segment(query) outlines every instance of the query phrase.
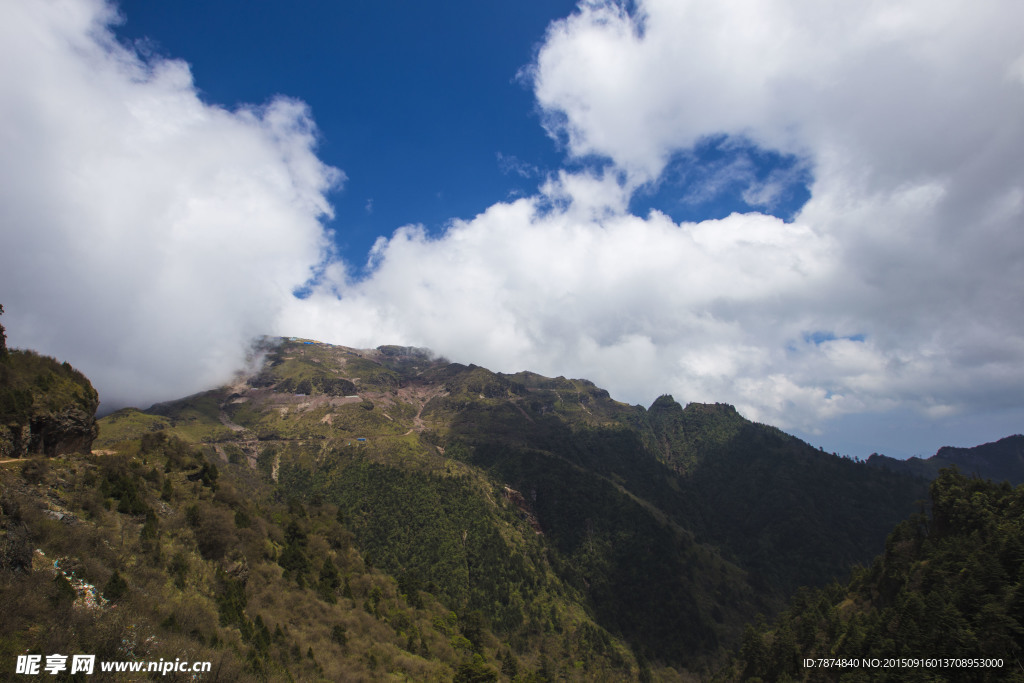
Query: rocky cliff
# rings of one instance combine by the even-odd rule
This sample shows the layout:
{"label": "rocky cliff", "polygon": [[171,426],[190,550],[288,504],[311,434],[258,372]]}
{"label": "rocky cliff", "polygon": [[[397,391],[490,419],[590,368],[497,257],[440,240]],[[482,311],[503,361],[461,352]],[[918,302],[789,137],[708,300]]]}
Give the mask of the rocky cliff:
{"label": "rocky cliff", "polygon": [[88,452],[98,434],[95,416],[99,401],[98,395],[89,380],[67,363],[29,351],[11,350],[0,361],[0,458],[23,457],[33,454],[52,456],[74,452]]}

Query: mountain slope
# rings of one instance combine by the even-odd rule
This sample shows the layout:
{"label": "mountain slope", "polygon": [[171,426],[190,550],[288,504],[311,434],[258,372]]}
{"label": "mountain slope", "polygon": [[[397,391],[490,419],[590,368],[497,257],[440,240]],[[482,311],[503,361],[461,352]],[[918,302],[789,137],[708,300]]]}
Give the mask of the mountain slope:
{"label": "mountain slope", "polygon": [[[723,681],[749,680],[996,681],[1024,681],[1024,651],[1024,577],[1020,571],[1024,560],[1024,489],[963,476],[954,469],[945,469],[931,485],[931,516],[917,515],[898,526],[887,540],[885,551],[870,567],[859,570],[847,585],[835,584],[821,591],[801,591],[775,625],[747,630],[739,657],[718,676]],[[804,659],[856,662],[847,666],[823,668],[804,666]],[[894,662],[906,662],[868,665],[863,661]]]}
{"label": "mountain slope", "polygon": [[[315,681],[404,679],[429,681],[496,680],[500,671],[516,671],[540,681],[563,673],[572,680],[619,680],[636,675],[632,654],[549,587],[557,582],[542,571],[533,575],[546,585],[535,591],[553,608],[544,618],[557,619],[562,632],[547,631],[529,637],[513,649],[470,611],[457,613],[424,590],[373,567],[360,550],[336,505],[276,500],[274,488],[259,480],[246,464],[212,464],[204,452],[160,431],[120,445],[121,455],[71,455],[0,466],[0,659],[10,664],[22,653],[88,652],[102,661],[208,661],[214,664],[216,681]],[[545,652],[566,653],[568,663],[553,661]],[[96,680],[137,680],[100,676]]]}
{"label": "mountain slope", "polygon": [[161,429],[210,448],[224,461],[250,465],[286,500],[336,506],[363,556],[407,586],[422,587],[465,618],[478,619],[508,643],[528,647],[539,635],[566,629],[566,615],[576,609],[649,661],[693,667],[738,639],[744,623],[758,612],[771,613],[796,585],[826,583],[881,550],[886,533],[912,510],[925,489],[921,482],[825,454],[773,428],[748,422],[727,405],[681,407],[670,397],[659,398],[649,410],[617,402],[591,382],[523,373],[505,375],[432,357],[427,351],[397,347],[361,350],[297,340],[268,341],[264,366],[257,374],[234,385],[141,411],[124,410],[104,418],[100,444],[105,447]]}

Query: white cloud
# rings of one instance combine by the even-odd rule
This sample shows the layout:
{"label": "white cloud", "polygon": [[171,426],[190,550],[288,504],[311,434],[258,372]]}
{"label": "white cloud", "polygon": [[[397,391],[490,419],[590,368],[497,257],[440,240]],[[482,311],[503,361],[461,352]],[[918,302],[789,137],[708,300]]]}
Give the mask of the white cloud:
{"label": "white cloud", "polygon": [[[106,25],[111,13],[97,0],[20,0],[0,6],[0,58],[20,68],[0,71],[0,212],[5,250],[0,251],[0,290],[11,341],[67,358],[94,377],[108,401],[168,398],[201,388],[239,360],[246,338],[259,333],[298,334],[349,345],[416,344],[494,369],[589,377],[623,400],[646,403],[667,390],[681,400],[730,401],[752,418],[811,432],[837,420],[886,411],[931,420],[983,413],[1022,416],[1024,322],[1016,313],[1024,286],[1024,127],[1024,81],[1020,80],[1024,7],[1015,2],[903,1],[862,5],[783,0],[639,0],[633,17],[609,3],[591,2],[549,30],[531,74],[549,128],[576,158],[607,158],[603,171],[560,172],[544,182],[535,195],[500,203],[434,237],[414,225],[376,243],[365,279],[354,279],[347,264],[327,261],[330,241],[318,220],[331,212],[325,196],[341,175],[316,159],[314,125],[304,105],[288,99],[231,111],[202,103],[182,62],[144,59],[115,43]],[[754,213],[679,225],[658,211],[641,217],[627,211],[634,190],[657,181],[667,162],[710,136],[730,135],[799,159],[791,173],[811,175],[811,199],[791,223]],[[792,178],[724,167],[728,181],[746,180],[746,201],[769,208]],[[308,298],[296,300],[290,292],[315,275]]]}
{"label": "white cloud", "polygon": [[0,175],[0,224],[4,233],[0,261],[0,288],[12,344],[35,348],[71,361],[94,379],[106,404],[144,403],[197,391],[225,378],[240,362],[250,337],[260,334],[324,255],[329,244],[318,219],[331,211],[324,194],[343,177],[314,156],[316,130],[304,104],[280,97],[263,106],[227,110],[204,103],[198,97],[187,65],[179,61],[144,58],[117,43],[107,27],[116,15],[100,1],[18,0],[0,7],[0,79]]}
{"label": "white cloud", "polygon": [[980,5],[963,1],[821,4],[791,0],[733,0],[711,3],[688,0],[643,0],[632,17],[612,2],[587,2],[570,18],[552,25],[533,71],[536,95],[543,108],[559,114],[551,119],[576,155],[609,155],[622,167],[649,178],[656,177],[672,151],[690,148],[705,134],[745,135],[766,148],[812,155],[820,165],[830,151],[838,156],[837,163],[867,164],[884,179],[884,169],[871,162],[884,159],[892,173],[932,172],[938,164],[957,165],[960,155],[988,136],[994,125],[1007,132],[1011,124],[1005,112],[976,107],[980,97],[993,104],[1019,104],[1020,91],[1005,78],[1022,53],[1016,25],[1022,10],[1010,0]]}
{"label": "white cloud", "polygon": [[[649,402],[660,391],[681,388],[682,398],[709,400],[737,397],[732,385],[739,375],[758,375],[772,369],[774,349],[781,354],[789,340],[799,337],[806,322],[788,310],[831,281],[834,245],[804,225],[758,214],[734,215],[721,220],[678,225],[659,212],[642,219],[625,213],[615,184],[602,194],[607,178],[563,174],[535,197],[496,205],[470,221],[456,221],[441,238],[429,238],[421,228],[407,227],[377,244],[372,257],[373,275],[362,282],[326,281],[307,300],[297,301],[282,327],[325,339],[372,345],[385,334],[397,343],[425,344],[450,356],[505,371],[526,370],[588,377],[626,400]],[[744,406],[753,411],[762,399],[750,396]]]}
{"label": "white cloud", "polygon": [[[1024,19],[1024,7],[1015,2],[906,1],[871,5],[748,0],[715,3],[643,0],[632,17],[611,3],[585,3],[575,15],[552,26],[533,72],[537,95],[576,155],[605,155],[640,180],[655,178],[671,156],[714,134],[740,135],[768,149],[800,155],[812,171],[811,199],[795,220],[834,245],[830,273],[813,292],[780,303],[779,324],[803,319],[815,329],[849,328],[847,333],[867,333],[867,343],[836,341],[769,365],[755,377],[783,377],[795,386],[828,388],[820,396],[843,395],[843,411],[869,410],[888,398],[936,413],[936,405],[978,411],[1021,406],[1019,391],[1024,357],[1024,325],[1014,313],[1024,286],[1023,169],[1018,162],[1024,149],[1024,87],[1010,75],[1019,74],[1024,39],[1016,28]],[[791,425],[807,425],[837,409],[835,402],[817,398],[802,410],[758,408],[757,412]],[[766,189],[754,183],[748,191],[755,200]],[[771,353],[771,337],[756,347]],[[765,287],[771,288],[776,275],[765,273]],[[759,404],[748,391],[744,403]],[[862,371],[849,366],[859,356]]]}
{"label": "white cloud", "polygon": [[[666,389],[684,400],[727,400],[758,419],[811,432],[837,416],[912,409],[932,418],[999,410],[1023,413],[1019,389],[1024,378],[1024,322],[1015,314],[1024,285],[1024,166],[1024,91],[1019,82],[1024,7],[1015,2],[907,1],[869,5],[751,0],[720,2],[640,0],[632,16],[612,2],[584,2],[573,16],[552,26],[529,73],[552,135],[565,141],[571,157],[609,159],[604,175],[563,173],[532,198],[499,205],[433,239],[411,228],[378,245],[372,277],[346,287],[340,304],[319,296],[300,308],[337,307],[336,321],[362,320],[367,340],[378,329],[491,367],[588,376],[627,400],[645,402]],[[793,173],[811,173],[810,200],[791,225],[756,213],[679,226],[657,212],[642,219],[625,211],[631,191],[657,180],[670,159],[722,134],[800,159]],[[756,179],[753,173],[727,166],[701,181],[748,179],[747,201],[769,207],[788,178]],[[340,322],[327,334],[342,340],[355,323]],[[832,333],[827,342],[806,341],[816,330]]]}
{"label": "white cloud", "polygon": [[507,174],[514,174],[522,178],[531,178],[539,176],[540,172],[539,168],[532,164],[527,163],[513,155],[507,155],[497,152],[496,155],[497,164],[502,173]]}

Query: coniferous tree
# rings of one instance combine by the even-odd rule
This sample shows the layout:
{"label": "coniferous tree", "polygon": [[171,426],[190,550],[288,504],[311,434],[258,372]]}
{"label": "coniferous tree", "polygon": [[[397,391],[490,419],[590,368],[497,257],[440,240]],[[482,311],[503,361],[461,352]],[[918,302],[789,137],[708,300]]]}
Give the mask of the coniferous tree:
{"label": "coniferous tree", "polygon": [[501,671],[503,675],[507,676],[510,680],[515,678],[518,674],[518,667],[515,656],[511,652],[510,650],[506,649],[502,657],[502,664]]}
{"label": "coniferous tree", "polygon": [[335,564],[329,557],[325,557],[320,570],[318,586],[318,591],[322,599],[331,604],[335,603],[337,600],[335,593],[341,584],[341,576]]}
{"label": "coniferous tree", "polygon": [[112,602],[116,602],[127,594],[128,590],[128,584],[116,569],[103,589],[103,597]]}

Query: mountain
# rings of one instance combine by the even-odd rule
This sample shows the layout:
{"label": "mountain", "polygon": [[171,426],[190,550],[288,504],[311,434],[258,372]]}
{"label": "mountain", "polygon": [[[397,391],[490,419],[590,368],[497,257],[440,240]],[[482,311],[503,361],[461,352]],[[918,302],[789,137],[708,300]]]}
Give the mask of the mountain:
{"label": "mountain", "polygon": [[[129,625],[115,614],[131,614],[136,641],[158,644],[132,651],[137,658],[174,655],[222,662],[218,680],[373,680],[391,675],[416,680],[680,680],[718,666],[757,614],[773,616],[799,586],[827,586],[884,550],[886,534],[915,511],[928,492],[925,481],[822,452],[774,427],[749,422],[728,404],[680,404],[666,395],[647,408],[619,403],[587,380],[500,373],[447,361],[421,349],[391,346],[363,350],[298,339],[266,339],[257,371],[223,387],[142,410],[125,409],[102,418],[93,456],[69,454],[0,467],[0,571],[10,615],[32,613],[35,599],[61,605],[61,620],[33,630],[21,616],[0,627],[0,643],[9,655],[61,641],[69,650],[115,652]],[[110,601],[87,615],[60,579],[94,585]]]}
{"label": "mountain", "polygon": [[914,457],[904,460],[899,460],[879,454],[872,454],[867,461],[869,466],[913,475],[928,479],[934,479],[942,468],[955,466],[962,472],[998,482],[1007,481],[1015,486],[1024,482],[1024,435],[1012,435],[999,440],[970,448],[942,447],[932,456],[926,459]]}
{"label": "mountain", "polygon": [[[797,585],[825,583],[880,552],[887,531],[913,511],[927,487],[913,478],[885,473],[821,452],[779,430],[744,420],[731,406],[692,404],[684,408],[666,395],[648,409],[619,403],[590,382],[523,373],[503,374],[435,358],[423,350],[395,347],[361,350],[296,339],[267,344],[265,364],[257,374],[233,385],[141,411],[124,410],[103,419],[102,448],[161,429],[195,443],[207,443],[222,457],[248,463],[275,485],[280,498],[337,505],[361,550],[375,566],[437,596],[458,611],[474,611],[511,641],[544,626],[529,614],[531,594],[510,595],[500,578],[512,571],[503,558],[520,555],[525,540],[513,540],[501,519],[518,522],[517,536],[539,544],[555,575],[596,623],[650,661],[691,667],[735,641],[752,614],[773,612]],[[524,605],[510,613],[500,606],[522,599]]]}

